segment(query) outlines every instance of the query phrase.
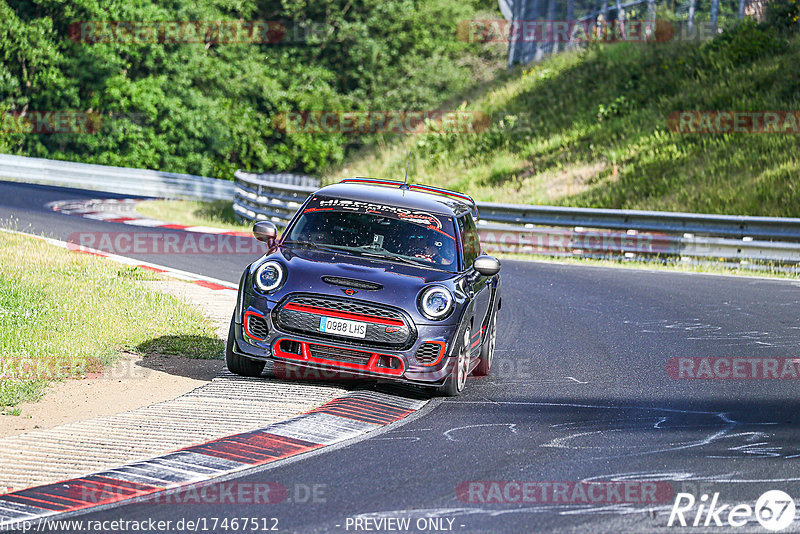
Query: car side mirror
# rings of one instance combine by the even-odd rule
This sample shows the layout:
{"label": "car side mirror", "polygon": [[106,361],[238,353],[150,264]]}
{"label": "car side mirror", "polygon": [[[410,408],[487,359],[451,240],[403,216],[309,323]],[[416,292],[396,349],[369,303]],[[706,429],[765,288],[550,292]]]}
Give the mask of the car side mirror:
{"label": "car side mirror", "polygon": [[271,249],[275,244],[278,233],[277,227],[272,222],[266,221],[262,221],[254,224],[253,229],[253,235],[258,240],[266,243]]}
{"label": "car side mirror", "polygon": [[500,271],[501,265],[499,260],[489,255],[481,255],[476,258],[473,263],[473,269],[481,275],[483,276],[490,277],[495,275]]}

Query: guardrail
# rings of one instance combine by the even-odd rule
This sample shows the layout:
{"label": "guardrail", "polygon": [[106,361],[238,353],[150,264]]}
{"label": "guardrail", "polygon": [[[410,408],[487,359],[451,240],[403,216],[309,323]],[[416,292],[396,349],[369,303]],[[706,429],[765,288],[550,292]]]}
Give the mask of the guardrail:
{"label": "guardrail", "polygon": [[234,173],[235,183],[233,198],[234,202],[233,208],[238,217],[248,220],[270,220],[281,226],[286,225],[297,210],[311,193],[320,187],[319,181],[305,176],[286,174],[256,174],[238,170]]}
{"label": "guardrail", "polygon": [[[745,265],[749,262],[765,262],[779,264],[777,268],[800,273],[800,219],[665,212],[478,203],[480,213],[479,232],[488,252],[498,252],[537,255],[602,258],[617,257],[646,260],[665,257],[736,262]],[[280,226],[285,226],[304,201],[317,187],[287,185],[270,180],[271,175],[259,175],[238,171],[235,175],[234,211],[245,220],[270,220]]]}
{"label": "guardrail", "polygon": [[127,168],[0,154],[0,178],[46,185],[52,185],[151,197],[196,199],[201,200],[229,200],[233,197],[234,185],[230,180],[223,180],[186,174],[163,172],[144,169]]}
{"label": "guardrail", "polygon": [[[747,263],[774,263],[784,270],[800,273],[800,219],[643,211],[478,203],[480,212],[479,231],[488,251],[534,255],[591,257],[621,257],[644,260],[667,257]],[[259,174],[237,171],[234,182],[192,175],[78,163],[0,154],[0,177],[25,182],[88,189],[140,196],[210,200],[233,200],[235,214],[245,220],[270,220],[283,227],[309,195],[319,187],[319,181],[311,177],[292,174]]]}

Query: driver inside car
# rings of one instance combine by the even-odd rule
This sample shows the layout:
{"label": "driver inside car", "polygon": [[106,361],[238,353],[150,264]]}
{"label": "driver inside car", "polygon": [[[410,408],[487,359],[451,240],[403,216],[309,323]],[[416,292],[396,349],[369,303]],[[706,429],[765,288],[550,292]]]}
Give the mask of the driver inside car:
{"label": "driver inside car", "polygon": [[451,239],[447,236],[436,236],[431,231],[423,235],[413,237],[418,237],[419,243],[412,247],[411,256],[422,259],[426,261],[440,265],[451,265],[455,260],[455,248]]}

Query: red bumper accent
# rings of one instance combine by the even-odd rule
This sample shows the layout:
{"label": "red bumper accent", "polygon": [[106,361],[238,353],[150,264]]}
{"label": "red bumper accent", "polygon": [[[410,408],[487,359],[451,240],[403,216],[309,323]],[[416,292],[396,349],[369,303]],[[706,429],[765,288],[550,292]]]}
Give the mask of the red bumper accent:
{"label": "red bumper accent", "polygon": [[249,325],[249,319],[250,315],[259,317],[264,320],[264,316],[262,314],[249,310],[245,312],[243,319],[243,323],[245,332],[250,338],[261,341],[265,339],[254,335],[250,332]]}
{"label": "red bumper accent", "polygon": [[[300,363],[307,363],[324,366],[335,369],[398,377],[403,375],[405,368],[403,361],[396,356],[363,350],[346,349],[320,343],[309,343],[286,338],[280,338],[273,343],[272,350],[273,357]],[[309,346],[317,346],[334,348],[341,351],[347,351],[357,355],[368,355],[368,363],[360,364],[313,356]],[[282,341],[291,341],[300,345],[300,354],[285,352],[280,346]],[[395,369],[378,366],[381,357],[389,358],[399,361],[400,367]]]}
{"label": "red bumper accent", "polygon": [[438,356],[436,360],[430,363],[419,363],[419,365],[427,367],[438,365],[442,360],[444,356],[446,349],[446,343],[443,341],[427,341],[422,344],[436,344],[440,346]]}

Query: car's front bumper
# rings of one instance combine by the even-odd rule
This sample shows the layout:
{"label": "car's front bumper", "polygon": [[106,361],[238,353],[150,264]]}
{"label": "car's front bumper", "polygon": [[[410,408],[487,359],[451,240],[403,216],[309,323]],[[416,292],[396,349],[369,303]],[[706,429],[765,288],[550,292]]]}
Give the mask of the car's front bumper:
{"label": "car's front bumper", "polygon": [[[234,325],[237,352],[252,359],[265,361],[272,360],[279,372],[288,378],[303,377],[334,380],[344,380],[356,378],[382,379],[434,386],[442,384],[450,373],[454,364],[452,340],[456,338],[458,324],[438,325],[416,324],[417,336],[412,345],[404,350],[360,346],[356,340],[335,340],[289,332],[281,331],[272,319],[273,303],[262,299],[256,307],[251,304],[243,309],[240,317],[243,321]],[[257,337],[245,327],[245,314],[258,314],[267,324],[268,334],[262,338]],[[423,363],[416,358],[421,344],[435,342],[442,347],[437,359]],[[298,373],[296,368],[311,369],[315,373]]]}

